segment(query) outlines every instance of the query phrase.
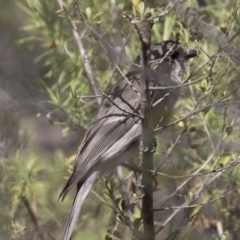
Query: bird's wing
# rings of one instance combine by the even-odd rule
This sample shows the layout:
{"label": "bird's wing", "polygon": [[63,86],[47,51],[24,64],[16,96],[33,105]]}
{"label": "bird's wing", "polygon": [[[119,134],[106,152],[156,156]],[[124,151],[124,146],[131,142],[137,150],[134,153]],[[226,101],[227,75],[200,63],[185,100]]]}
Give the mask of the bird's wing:
{"label": "bird's wing", "polygon": [[[74,170],[66,185],[60,195],[62,201],[74,185],[85,179],[93,167],[97,164],[100,159],[104,159],[104,153],[116,143],[116,142],[127,134],[128,138],[124,139],[124,146],[127,146],[142,134],[140,131],[134,133],[132,136],[127,133],[132,129],[135,124],[140,124],[140,118],[136,116],[139,109],[139,96],[126,81],[124,78],[115,85],[109,93],[107,98],[103,102],[100,109],[97,118],[90,129],[88,131],[80,147],[76,158]],[[129,81],[130,81],[134,84],[135,90],[139,87],[138,79],[136,75],[127,75]],[[120,153],[119,149],[116,153],[116,155]],[[136,115],[132,116],[133,111]]]}
{"label": "bird's wing", "polygon": [[[101,176],[104,171],[105,170],[100,168],[99,171],[92,172],[84,182],[81,186],[81,188],[77,191],[72,208],[71,213],[64,228],[62,240],[69,240],[72,234],[74,227],[79,215],[83,204],[85,199],[91,190],[96,181],[98,180],[99,176]],[[114,162],[119,160],[121,162],[127,159],[135,153],[135,150],[139,144],[136,140],[128,149],[128,151],[124,151]],[[112,147],[115,148],[121,147],[117,141]],[[111,149],[108,150],[111,151]]]}

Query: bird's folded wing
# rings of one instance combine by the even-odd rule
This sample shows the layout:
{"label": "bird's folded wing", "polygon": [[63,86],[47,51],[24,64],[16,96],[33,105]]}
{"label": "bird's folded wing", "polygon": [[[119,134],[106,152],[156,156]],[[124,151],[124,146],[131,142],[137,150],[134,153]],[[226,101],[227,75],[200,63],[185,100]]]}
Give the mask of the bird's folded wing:
{"label": "bird's folded wing", "polygon": [[[140,125],[141,123],[140,118],[131,114],[139,108],[139,97],[137,93],[133,91],[130,85],[123,79],[121,79],[110,92],[107,98],[103,102],[96,120],[86,134],[84,139],[80,147],[76,158],[74,171],[68,182],[60,195],[64,200],[64,198],[72,187],[87,176],[94,166],[100,160],[104,159],[104,153],[114,145],[118,140],[122,138],[124,142],[124,147],[130,144],[142,133],[139,131],[135,131],[133,135],[129,134],[129,130],[137,128],[133,128],[134,125]],[[120,152],[116,150],[116,154],[120,154]],[[124,138],[125,134],[128,137]]]}

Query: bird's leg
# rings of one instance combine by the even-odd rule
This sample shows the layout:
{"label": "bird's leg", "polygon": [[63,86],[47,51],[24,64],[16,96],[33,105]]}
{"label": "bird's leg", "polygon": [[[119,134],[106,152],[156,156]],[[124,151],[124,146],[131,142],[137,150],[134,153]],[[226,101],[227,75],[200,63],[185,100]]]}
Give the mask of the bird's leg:
{"label": "bird's leg", "polygon": [[157,179],[157,174],[154,174],[153,172],[153,184],[154,182],[153,189],[154,191],[158,190],[158,184],[159,186]]}
{"label": "bird's leg", "polygon": [[[157,142],[156,138],[154,138],[153,145],[151,149],[147,148],[145,148],[143,147],[142,138],[140,141],[139,151],[142,152],[155,152],[157,147]],[[137,185],[141,188],[143,188],[144,187],[141,182],[142,177],[142,173],[137,180]],[[153,174],[154,188],[155,189],[157,189],[158,185],[158,183],[156,179],[156,175]]]}
{"label": "bird's leg", "polygon": [[142,173],[136,180],[136,182],[139,188],[144,188],[144,184],[143,186],[141,181],[142,179]]}
{"label": "bird's leg", "polygon": [[155,152],[157,147],[157,142],[155,137],[154,140],[153,145],[151,149],[147,148],[145,148],[143,147],[142,138],[140,141],[139,152]]}
{"label": "bird's leg", "polygon": [[135,166],[131,165],[127,163],[122,163],[121,165],[131,171],[136,172],[140,174],[142,173],[142,170]]}
{"label": "bird's leg", "polygon": [[[156,177],[158,176],[154,174],[153,175],[153,182],[154,184],[153,188],[154,190],[158,190],[158,185],[159,185]],[[141,181],[142,179],[142,173],[136,180],[137,185],[141,188],[145,187],[143,186]]]}

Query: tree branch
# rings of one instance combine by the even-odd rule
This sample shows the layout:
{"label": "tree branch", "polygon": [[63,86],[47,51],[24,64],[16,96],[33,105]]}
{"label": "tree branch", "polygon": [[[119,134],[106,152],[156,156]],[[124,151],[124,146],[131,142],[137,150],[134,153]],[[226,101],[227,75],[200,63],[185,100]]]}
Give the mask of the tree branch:
{"label": "tree branch", "polygon": [[[66,15],[72,27],[72,33],[77,44],[82,60],[84,68],[86,74],[90,84],[93,92],[95,96],[97,96],[99,95],[98,90],[99,89],[98,84],[95,78],[94,77],[93,71],[88,58],[84,45],[82,41],[82,38],[79,33],[76,25],[74,21],[71,17],[67,12],[63,5],[63,3],[61,0],[57,0],[59,4],[60,7],[63,8]],[[101,100],[100,98],[96,98],[96,100],[99,107],[101,104]]]}
{"label": "tree branch", "polygon": [[34,225],[39,234],[39,236],[42,240],[46,240],[53,239],[45,229],[40,222],[37,215],[34,211],[30,205],[29,201],[28,200],[25,196],[21,196],[21,199],[27,210],[28,211]]}
{"label": "tree branch", "polygon": [[140,41],[141,45],[141,52],[140,56],[141,74],[140,85],[141,89],[140,96],[140,101],[141,111],[144,117],[142,120],[142,144],[144,150],[142,154],[142,180],[143,190],[144,196],[142,200],[142,215],[143,221],[144,235],[143,239],[153,240],[155,239],[154,226],[153,198],[153,175],[150,173],[153,168],[153,155],[154,141],[153,128],[151,116],[150,91],[149,88],[148,65],[148,59],[150,54],[151,36],[151,29],[153,25],[152,20],[144,19],[146,20],[139,21],[133,20],[132,22],[139,36]]}

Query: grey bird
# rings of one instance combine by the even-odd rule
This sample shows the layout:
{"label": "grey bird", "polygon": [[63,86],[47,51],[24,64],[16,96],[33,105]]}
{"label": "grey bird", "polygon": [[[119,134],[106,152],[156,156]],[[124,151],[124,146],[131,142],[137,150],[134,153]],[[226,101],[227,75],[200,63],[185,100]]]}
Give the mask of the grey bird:
{"label": "grey bird", "polygon": [[[96,119],[86,134],[78,150],[73,171],[59,197],[62,201],[66,197],[70,190],[76,185],[77,191],[70,215],[64,230],[62,240],[70,240],[76,222],[80,213],[84,201],[87,196],[96,182],[105,172],[113,170],[132,156],[137,153],[142,132],[141,119],[142,114],[140,104],[140,57],[138,56],[128,73],[116,83],[105,97],[99,110]],[[151,46],[147,76],[150,82],[150,87],[170,87],[166,89],[151,89],[150,98],[152,110],[153,127],[162,126],[168,118],[179,95],[182,76],[188,60],[198,54],[195,50],[189,50],[177,41],[168,40]]]}

